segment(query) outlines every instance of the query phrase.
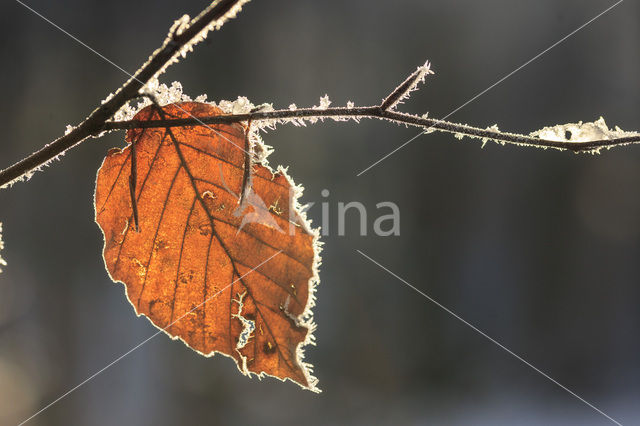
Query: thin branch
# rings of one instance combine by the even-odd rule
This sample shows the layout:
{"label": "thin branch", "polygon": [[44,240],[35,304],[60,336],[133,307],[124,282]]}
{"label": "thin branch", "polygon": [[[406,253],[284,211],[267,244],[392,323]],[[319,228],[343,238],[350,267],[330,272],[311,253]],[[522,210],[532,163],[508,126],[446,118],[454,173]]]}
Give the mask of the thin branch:
{"label": "thin branch", "polygon": [[383,110],[392,110],[404,99],[408,98],[410,92],[416,89],[417,85],[423,81],[428,74],[434,74],[431,70],[429,62],[427,62],[415,71],[403,82],[383,100],[379,107]]}
{"label": "thin branch", "polygon": [[174,24],[164,42],[123,86],[119,88],[113,96],[92,112],[89,116],[70,132],[55,140],[38,151],[0,172],[0,188],[15,181],[32,172],[64,152],[92,136],[96,136],[100,134],[105,123],[124,105],[132,99],[138,97],[141,89],[151,80],[163,72],[168,66],[177,61],[178,57],[186,55],[196,43],[206,36],[208,30],[218,28],[235,15],[247,0],[215,0],[195,18],[188,22],[186,16]]}
{"label": "thin branch", "polygon": [[583,141],[557,141],[481,128],[399,112],[384,110],[381,105],[349,108],[345,107],[328,108],[320,110],[316,108],[309,108],[292,110],[286,109],[273,111],[223,115],[205,117],[178,119],[141,121],[133,120],[106,123],[103,130],[191,126],[206,124],[229,124],[249,121],[258,122],[268,120],[275,120],[323,118],[356,119],[364,118],[388,120],[400,124],[404,124],[422,128],[427,132],[432,130],[452,133],[474,138],[489,139],[495,141],[542,148],[552,148],[577,152],[590,152],[601,148],[640,143],[640,134],[620,138]]}

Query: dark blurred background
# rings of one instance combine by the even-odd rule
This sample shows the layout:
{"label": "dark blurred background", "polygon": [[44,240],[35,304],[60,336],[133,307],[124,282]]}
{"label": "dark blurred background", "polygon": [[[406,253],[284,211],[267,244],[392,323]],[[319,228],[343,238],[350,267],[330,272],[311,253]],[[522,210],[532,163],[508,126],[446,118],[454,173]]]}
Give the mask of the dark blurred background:
{"label": "dark blurred background", "polygon": [[[316,311],[317,345],[306,350],[324,392],[317,396],[290,383],[243,378],[228,358],[206,359],[160,335],[34,419],[32,425],[319,424],[464,424],[483,425],[612,424],[605,418],[355,252],[360,249],[625,425],[640,423],[640,147],[623,147],[595,156],[480,143],[443,134],[424,135],[359,178],[355,174],[418,132],[388,123],[364,121],[360,124],[328,122],[303,128],[284,126],[263,136],[276,150],[270,164],[289,165],[291,175],[306,187],[304,202],[318,202],[309,214],[319,226],[321,190],[330,189],[331,235],[326,237]],[[277,107],[314,105],[326,92],[336,105],[376,103],[427,58],[436,72],[401,110],[442,117],[614,3],[602,0],[523,0],[256,1],[161,78],[163,82],[181,81],[188,95],[207,93],[212,101],[247,96],[255,103],[272,102]],[[0,192],[0,221],[4,222],[5,258],[10,264],[0,276],[0,424],[17,424],[155,332],[148,320],[136,317],[120,284],[111,283],[103,267],[101,234],[93,219],[92,198],[96,171],[109,147],[124,145],[121,132],[82,144],[28,182]],[[609,125],[640,131],[640,6],[627,0],[450,118],[455,121],[526,133],[548,125],[605,117]],[[14,1],[5,0],[0,14],[1,78],[2,82],[0,167],[7,166],[62,134],[67,124],[77,124],[127,76]],[[161,42],[174,19],[201,11],[207,1],[58,1],[30,0],[26,3],[131,73]],[[359,201],[368,207],[370,232],[379,201],[393,201],[401,208],[401,237],[360,236],[354,214],[343,237],[336,235],[337,202]]]}

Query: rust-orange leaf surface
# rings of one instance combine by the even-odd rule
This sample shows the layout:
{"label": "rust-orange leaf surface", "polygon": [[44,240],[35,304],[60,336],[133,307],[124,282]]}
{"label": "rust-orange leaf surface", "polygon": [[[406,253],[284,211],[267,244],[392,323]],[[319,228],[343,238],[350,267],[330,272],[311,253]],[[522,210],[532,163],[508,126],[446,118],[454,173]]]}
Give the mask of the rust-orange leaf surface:
{"label": "rust-orange leaf surface", "polygon": [[[103,232],[105,241],[103,254],[106,267],[112,279],[125,284],[127,297],[138,315],[145,315],[159,328],[175,339],[180,338],[192,349],[205,356],[221,353],[234,359],[243,375],[267,375],[291,380],[305,388],[318,391],[310,365],[302,361],[304,345],[313,343],[311,309],[319,262],[317,232],[310,229],[304,217],[296,208],[298,191],[283,169],[273,172],[266,164],[253,164],[241,207],[239,201],[244,186],[247,141],[245,125],[227,125],[134,129],[126,132],[127,148],[110,150],[98,172],[95,195],[96,221]],[[151,120],[211,116],[223,113],[218,107],[196,101],[162,106],[163,115],[153,106],[146,107],[135,116],[134,120]],[[137,205],[139,226],[136,231],[133,206]]]}

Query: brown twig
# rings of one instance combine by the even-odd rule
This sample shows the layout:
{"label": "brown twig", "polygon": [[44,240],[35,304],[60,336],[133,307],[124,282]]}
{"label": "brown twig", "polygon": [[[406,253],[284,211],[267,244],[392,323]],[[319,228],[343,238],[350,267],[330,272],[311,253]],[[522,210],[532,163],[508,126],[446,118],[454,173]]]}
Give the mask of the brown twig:
{"label": "brown twig", "polygon": [[323,109],[309,108],[292,110],[288,109],[262,112],[205,117],[165,120],[136,121],[136,120],[113,122],[107,122],[102,130],[190,126],[197,125],[230,124],[251,120],[255,122],[267,120],[276,120],[322,118],[359,118],[384,119],[400,124],[405,124],[422,128],[426,131],[431,130],[441,131],[479,138],[485,138],[502,142],[542,148],[553,148],[578,152],[588,152],[605,147],[613,147],[622,145],[640,143],[640,134],[621,138],[586,141],[557,141],[481,128],[425,117],[383,109],[381,105],[349,108],[341,107]]}

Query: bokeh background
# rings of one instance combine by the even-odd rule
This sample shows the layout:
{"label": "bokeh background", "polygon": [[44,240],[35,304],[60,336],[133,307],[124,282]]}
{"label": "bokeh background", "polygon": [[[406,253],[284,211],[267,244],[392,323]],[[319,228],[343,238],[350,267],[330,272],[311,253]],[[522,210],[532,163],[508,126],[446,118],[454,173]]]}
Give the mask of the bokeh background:
{"label": "bokeh background", "polygon": [[[320,201],[329,202],[331,229],[325,241],[316,315],[317,345],[306,350],[324,392],[318,396],[289,383],[244,378],[227,357],[202,358],[180,343],[158,336],[34,419],[32,425],[337,424],[599,425],[611,422],[355,252],[359,248],[623,424],[640,424],[640,147],[624,147],[594,156],[479,143],[442,134],[424,135],[360,177],[355,174],[418,132],[387,123],[364,121],[360,124],[328,122],[303,128],[282,127],[264,136],[276,149],[270,163],[289,165],[291,175],[306,186],[304,201],[317,203],[309,215],[320,224]],[[255,103],[272,102],[277,107],[314,105],[327,93],[336,105],[376,103],[427,58],[436,72],[402,109],[442,117],[614,3],[606,0],[447,0],[386,2],[365,0],[254,0],[241,14],[161,78],[164,83],[179,80],[192,97],[206,92],[213,101],[245,95]],[[136,317],[120,284],[111,283],[103,267],[101,234],[93,219],[92,197],[96,171],[109,147],[124,145],[121,132],[82,144],[28,182],[0,192],[0,220],[4,223],[7,267],[0,277],[0,424],[17,424],[155,332],[148,320]],[[640,131],[640,6],[627,0],[451,117],[455,121],[525,133],[552,124],[605,117],[609,124]],[[62,134],[67,124],[76,124],[127,78],[124,74],[14,1],[6,0],[0,14],[0,78],[2,82],[0,167],[5,167]],[[26,3],[128,71],[134,71],[160,43],[175,18],[200,11],[207,1],[130,1],[30,0]],[[357,217],[349,219],[346,236],[336,235],[337,203],[358,200],[368,207],[370,232],[380,201],[394,201],[401,209],[400,237],[359,236]]]}

